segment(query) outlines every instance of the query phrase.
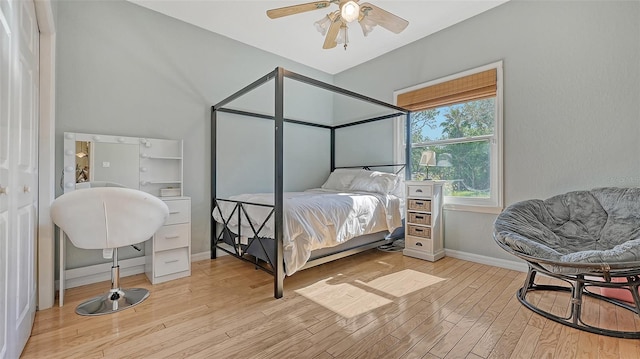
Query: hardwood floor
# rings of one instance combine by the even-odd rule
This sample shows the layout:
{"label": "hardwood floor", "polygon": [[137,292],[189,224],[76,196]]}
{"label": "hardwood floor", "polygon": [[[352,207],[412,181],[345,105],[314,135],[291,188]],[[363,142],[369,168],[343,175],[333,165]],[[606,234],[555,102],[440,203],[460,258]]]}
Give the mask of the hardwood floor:
{"label": "hardwood floor", "polygon": [[[151,290],[151,297],[136,307],[107,316],[84,317],[74,314],[74,307],[82,301],[106,291],[110,284],[105,282],[67,290],[64,306],[37,312],[32,335],[23,353],[23,358],[474,358],[640,358],[640,340],[616,339],[583,332],[545,319],[522,306],[514,295],[525,279],[523,273],[446,257],[434,263],[390,253],[373,250],[296,273],[285,280],[285,297],[274,300],[272,277],[246,263],[226,256],[212,261],[193,262],[191,277],[152,286],[142,274],[122,279],[123,287],[143,287]],[[623,329],[640,329],[640,318],[626,311],[595,304],[584,315],[591,320]],[[570,300],[563,294],[537,295],[537,304],[559,313],[565,311]]]}

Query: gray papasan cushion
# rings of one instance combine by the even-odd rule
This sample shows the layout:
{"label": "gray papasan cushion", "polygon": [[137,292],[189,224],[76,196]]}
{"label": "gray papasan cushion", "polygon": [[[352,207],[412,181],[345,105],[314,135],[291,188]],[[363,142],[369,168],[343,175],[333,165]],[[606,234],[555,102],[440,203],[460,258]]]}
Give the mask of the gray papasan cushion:
{"label": "gray papasan cushion", "polygon": [[544,265],[553,272],[580,272],[571,268],[571,263],[616,263],[640,261],[640,188],[599,188],[589,191],[577,191],[555,196],[545,200],[528,200],[516,203],[510,206],[499,215],[494,224],[494,238],[517,252],[539,259],[559,263],[555,265]]}

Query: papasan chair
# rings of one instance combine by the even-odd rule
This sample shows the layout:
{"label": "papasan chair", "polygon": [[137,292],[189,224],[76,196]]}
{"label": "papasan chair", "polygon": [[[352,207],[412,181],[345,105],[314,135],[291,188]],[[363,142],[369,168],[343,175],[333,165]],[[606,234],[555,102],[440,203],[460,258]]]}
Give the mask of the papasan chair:
{"label": "papasan chair", "polygon": [[[640,315],[640,298],[638,291],[640,280],[640,188],[599,188],[588,191],[576,191],[552,197],[546,200],[533,199],[515,203],[504,210],[497,218],[494,224],[494,239],[501,248],[527,262],[529,268],[523,287],[517,291],[517,297],[521,303],[533,311],[547,318],[572,327],[594,333],[622,338],[640,338],[640,331],[624,331],[601,327],[592,323],[586,324],[582,317],[583,295],[606,301]],[[528,299],[528,294],[535,291],[558,291],[569,292],[571,296],[568,313],[564,316],[554,314],[537,306],[533,300]],[[566,281],[570,286],[535,284],[537,273]],[[622,292],[629,298],[625,301],[605,294],[608,290]]]}

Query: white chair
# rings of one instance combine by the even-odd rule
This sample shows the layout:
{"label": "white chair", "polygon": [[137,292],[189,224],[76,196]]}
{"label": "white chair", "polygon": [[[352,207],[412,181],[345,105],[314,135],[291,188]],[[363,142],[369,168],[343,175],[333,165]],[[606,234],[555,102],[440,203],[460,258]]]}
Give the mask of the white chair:
{"label": "white chair", "polygon": [[113,249],[112,283],[110,292],[94,298],[80,304],[76,309],[76,313],[83,315],[101,315],[120,311],[140,303],[149,296],[149,291],[141,288],[121,289],[119,281],[118,248],[146,241],[163,225],[169,214],[168,206],[160,199],[150,194],[134,189],[114,187],[93,187],[67,193],[57,198],[51,206],[51,218],[66,234],[75,247],[86,249]]}

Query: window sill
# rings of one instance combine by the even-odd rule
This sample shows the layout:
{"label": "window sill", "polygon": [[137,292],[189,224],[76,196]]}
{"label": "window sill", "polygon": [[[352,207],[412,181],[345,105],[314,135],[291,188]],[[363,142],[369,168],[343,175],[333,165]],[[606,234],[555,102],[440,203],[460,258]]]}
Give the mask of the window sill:
{"label": "window sill", "polygon": [[442,205],[444,210],[457,211],[461,211],[478,213],[493,214],[500,214],[503,209],[502,207],[490,206],[468,205],[456,204],[446,204]]}

